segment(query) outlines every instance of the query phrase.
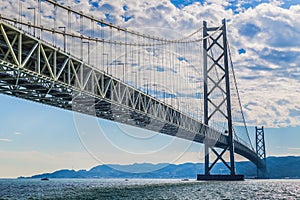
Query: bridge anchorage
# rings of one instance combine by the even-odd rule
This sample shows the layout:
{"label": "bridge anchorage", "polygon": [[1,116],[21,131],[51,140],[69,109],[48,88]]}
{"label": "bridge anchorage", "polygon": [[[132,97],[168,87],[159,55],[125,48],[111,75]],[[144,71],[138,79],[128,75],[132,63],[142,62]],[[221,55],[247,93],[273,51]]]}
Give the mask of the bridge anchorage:
{"label": "bridge anchorage", "polygon": [[[232,108],[237,105],[233,100],[239,99],[237,88],[232,90],[230,81],[235,80],[230,78],[235,73],[230,73],[229,63],[233,69],[227,40],[225,19],[220,27],[207,27],[207,22],[203,23],[203,34],[200,39],[197,35],[201,29],[179,40],[173,40],[146,35],[116,26],[77,11],[51,0],[32,1],[35,7],[33,19],[19,8],[19,20],[15,15],[9,16],[0,15],[0,93],[64,109],[82,113],[95,117],[117,122],[200,143],[205,144],[205,174],[196,176],[198,180],[243,180],[243,175],[236,175],[234,153],[241,155],[255,164],[261,172],[265,169],[265,152],[263,132],[257,128],[257,151],[252,147],[244,120],[237,125],[235,120],[236,110]],[[222,162],[229,171],[229,175],[215,174],[214,168],[218,160]],[[194,91],[200,95],[191,95],[181,88],[188,88],[187,81],[182,81],[179,77],[186,77],[194,83]],[[247,142],[237,135],[236,126],[246,129]],[[190,76],[192,72],[184,69],[192,67],[197,70],[203,72],[203,82],[200,74],[198,77]],[[67,14],[67,24],[57,24],[56,16]],[[157,88],[160,79],[165,85],[171,85],[172,91],[166,95],[166,88]],[[42,10],[53,8],[54,16],[44,18]],[[140,67],[147,70],[151,68],[150,77],[146,72],[142,78],[140,71],[129,71]],[[160,67],[166,64],[171,77],[158,77],[165,69]],[[90,24],[90,31],[84,30],[83,24]],[[202,60],[195,54],[202,50],[203,54]],[[183,82],[178,90],[174,90],[179,81]],[[87,46],[87,58],[84,57],[84,45]],[[90,56],[90,49],[94,50],[94,56]],[[190,102],[195,102],[195,108],[190,106]],[[239,112],[243,114],[239,100]],[[236,91],[238,98],[231,97]],[[122,70],[117,70],[117,66],[122,66]],[[24,22],[24,18],[32,23]],[[154,84],[150,84],[152,76]],[[199,88],[203,88],[203,92],[199,92]],[[203,117],[201,107],[203,101]],[[214,155],[216,159],[210,162]],[[163,93],[163,98],[158,96]],[[49,21],[53,20],[53,26]],[[118,78],[117,72],[121,72]],[[224,155],[229,152],[228,156]]]}

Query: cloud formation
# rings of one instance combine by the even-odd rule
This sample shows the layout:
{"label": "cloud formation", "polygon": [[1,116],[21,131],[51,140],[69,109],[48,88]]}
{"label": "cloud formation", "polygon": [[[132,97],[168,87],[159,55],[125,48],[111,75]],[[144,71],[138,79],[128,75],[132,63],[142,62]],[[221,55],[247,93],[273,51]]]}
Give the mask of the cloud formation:
{"label": "cloud formation", "polygon": [[10,139],[4,138],[0,138],[0,141],[5,142],[12,142],[12,140]]}
{"label": "cloud formation", "polygon": [[[144,0],[138,1],[129,0],[123,1],[95,1],[82,0],[80,1],[69,0],[59,2],[78,10],[111,23],[147,34],[174,39],[187,35],[200,28],[204,19],[211,26],[218,26],[223,18],[227,18],[228,34],[239,89],[246,118],[249,125],[263,125],[267,127],[282,127],[299,125],[300,117],[300,45],[300,5],[300,1],[262,0],[251,1],[245,0],[226,1],[210,0],[193,0],[179,1],[175,0],[149,1]],[[1,0],[0,9],[4,15],[15,15],[15,6],[11,0]],[[43,9],[44,23],[53,23],[49,16],[53,15],[51,5]],[[32,15],[31,11],[24,8],[34,5],[31,0],[25,0],[23,4],[23,10],[28,15]],[[157,72],[157,76],[164,80],[164,75],[171,76],[170,70],[165,69]],[[57,25],[66,23],[67,13],[57,18]],[[154,66],[150,71],[159,70],[162,66]],[[189,70],[186,75],[195,74],[194,70]],[[73,24],[78,24],[78,19],[74,18]],[[84,28],[89,28],[88,23],[84,23]],[[184,89],[183,93],[189,91]],[[193,77],[188,80],[196,79]]]}
{"label": "cloud formation", "polygon": [[[247,118],[252,125],[259,124],[271,127],[294,126],[299,125],[300,117],[298,112],[300,99],[299,87],[300,83],[299,68],[300,63],[299,60],[300,51],[299,38],[299,23],[297,19],[300,15],[300,5],[291,6],[287,9],[281,7],[277,4],[269,3],[263,3],[254,8],[250,8],[241,13],[233,16],[229,33],[233,51],[236,71],[239,81],[239,85],[245,107]],[[237,49],[244,49],[245,53],[239,54]],[[297,113],[292,116],[289,111]]]}

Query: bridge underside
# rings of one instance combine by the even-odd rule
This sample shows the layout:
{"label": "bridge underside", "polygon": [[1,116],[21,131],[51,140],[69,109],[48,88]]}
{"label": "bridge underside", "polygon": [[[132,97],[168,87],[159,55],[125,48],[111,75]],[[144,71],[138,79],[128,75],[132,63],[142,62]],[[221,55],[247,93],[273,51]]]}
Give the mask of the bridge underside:
{"label": "bridge underside", "polygon": [[[218,134],[216,139],[212,139],[204,135],[211,131],[201,123],[195,124],[198,128],[199,132],[197,133],[188,129],[153,117],[134,109],[119,105],[108,100],[99,98],[96,97],[66,86],[60,83],[56,83],[51,80],[36,76],[31,72],[24,69],[21,70],[6,62],[0,60],[0,92],[12,96],[64,109],[79,112],[100,118],[125,124],[181,138],[194,141],[200,143],[206,142],[223,149],[227,147],[225,135]],[[251,152],[248,148],[235,140],[235,152],[247,158],[256,164],[259,164],[256,158],[256,154]]]}
{"label": "bridge underside", "polygon": [[[90,66],[85,63],[34,37],[25,33],[18,29],[4,22],[0,21],[0,92],[9,95],[68,110],[82,113],[109,120],[118,122],[137,127],[201,143],[208,143],[224,149],[228,147],[228,139],[226,135],[208,127],[201,123],[187,116],[170,106],[144,93],[101,71]],[[245,157],[257,165],[262,167],[264,165],[254,152],[245,145],[234,140],[235,152]]]}

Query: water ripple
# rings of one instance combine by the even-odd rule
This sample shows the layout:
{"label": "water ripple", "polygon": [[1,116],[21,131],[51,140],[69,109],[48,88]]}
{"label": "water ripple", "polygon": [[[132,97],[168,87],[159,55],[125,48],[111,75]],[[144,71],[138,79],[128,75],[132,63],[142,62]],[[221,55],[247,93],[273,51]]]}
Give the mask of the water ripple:
{"label": "water ripple", "polygon": [[131,179],[128,181],[121,179],[52,179],[49,181],[42,181],[35,179],[18,180],[16,179],[0,179],[0,199],[111,199],[139,199],[146,200],[153,199],[170,200],[176,199],[180,200],[195,199],[220,199],[224,200],[231,199],[300,199],[300,180],[248,180],[240,182],[214,182],[194,181],[184,182],[174,179]]}

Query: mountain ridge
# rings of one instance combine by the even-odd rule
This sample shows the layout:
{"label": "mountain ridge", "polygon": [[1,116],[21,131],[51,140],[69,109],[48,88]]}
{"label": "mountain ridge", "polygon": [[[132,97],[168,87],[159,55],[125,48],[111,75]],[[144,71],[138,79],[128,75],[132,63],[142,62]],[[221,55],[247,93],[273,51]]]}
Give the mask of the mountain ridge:
{"label": "mountain ridge", "polygon": [[[176,164],[160,163],[156,164],[146,163],[135,163],[133,164],[125,165],[111,164],[94,166],[89,170],[82,169],[77,171],[68,169],[63,169],[55,171],[51,173],[46,173],[34,175],[30,177],[18,177],[21,178],[45,178],[43,177],[52,178],[195,178],[197,174],[200,174],[204,172],[204,163],[190,163]],[[269,178],[300,178],[300,156],[272,157],[267,157],[267,166]],[[256,166],[249,161],[243,161],[239,162],[236,162],[236,174],[244,174],[246,178],[252,178],[256,177]],[[217,163],[211,173],[225,173],[225,166],[221,163]]]}

